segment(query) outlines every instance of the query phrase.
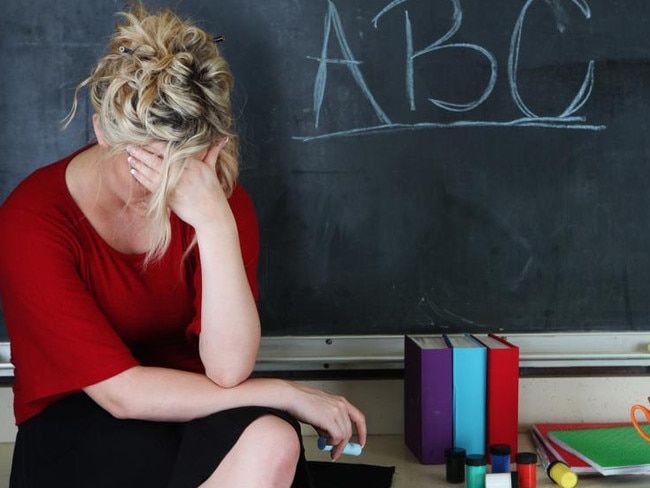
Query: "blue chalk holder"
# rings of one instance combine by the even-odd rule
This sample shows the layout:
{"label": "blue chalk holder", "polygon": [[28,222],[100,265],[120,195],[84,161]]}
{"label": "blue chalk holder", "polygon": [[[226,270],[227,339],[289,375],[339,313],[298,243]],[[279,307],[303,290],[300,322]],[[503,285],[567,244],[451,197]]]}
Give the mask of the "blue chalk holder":
{"label": "blue chalk holder", "polygon": [[[349,442],[345,447],[342,454],[348,455],[357,456],[361,455],[363,447],[357,443]],[[327,444],[327,439],[323,437],[318,437],[318,447],[320,450],[328,452],[333,450],[333,446]]]}

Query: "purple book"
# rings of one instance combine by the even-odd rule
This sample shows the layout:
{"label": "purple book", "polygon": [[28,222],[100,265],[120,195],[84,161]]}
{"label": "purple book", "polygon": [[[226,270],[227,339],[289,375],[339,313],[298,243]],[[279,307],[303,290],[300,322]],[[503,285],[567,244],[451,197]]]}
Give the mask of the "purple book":
{"label": "purple book", "polygon": [[406,444],[422,464],[445,464],[444,450],[453,446],[452,430],[453,426],[452,418],[453,402],[452,351],[441,336],[405,336],[404,363],[404,420]]}

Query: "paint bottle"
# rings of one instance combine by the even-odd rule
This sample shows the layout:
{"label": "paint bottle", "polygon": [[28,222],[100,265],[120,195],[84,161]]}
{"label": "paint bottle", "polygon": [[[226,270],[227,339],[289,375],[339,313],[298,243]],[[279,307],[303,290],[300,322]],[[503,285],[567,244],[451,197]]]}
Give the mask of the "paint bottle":
{"label": "paint bottle", "polygon": [[446,481],[449,483],[463,483],[465,480],[465,461],[466,451],[462,448],[452,448],[454,447],[445,449],[446,467]]}
{"label": "paint bottle", "polygon": [[505,444],[494,444],[489,447],[491,470],[492,473],[509,473],[511,470],[510,462],[511,450],[509,445]]}
{"label": "paint bottle", "polygon": [[511,473],[509,472],[507,473],[494,473],[486,474],[485,479],[485,488],[512,488]]}
{"label": "paint bottle", "polygon": [[519,452],[516,456],[518,483],[519,488],[536,488],[536,474],[537,454],[530,452]]}
{"label": "paint bottle", "polygon": [[487,461],[486,456],[477,454],[471,454],[466,456],[466,488],[485,488],[485,481],[487,466]]}

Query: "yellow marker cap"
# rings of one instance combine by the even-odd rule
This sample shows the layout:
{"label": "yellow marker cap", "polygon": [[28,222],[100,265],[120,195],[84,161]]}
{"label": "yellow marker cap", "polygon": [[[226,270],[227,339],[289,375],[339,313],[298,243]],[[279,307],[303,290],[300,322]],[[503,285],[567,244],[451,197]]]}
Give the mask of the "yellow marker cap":
{"label": "yellow marker cap", "polygon": [[548,475],[552,480],[563,488],[572,488],[576,486],[578,479],[576,474],[564,463],[559,461],[555,461],[549,465],[547,472]]}

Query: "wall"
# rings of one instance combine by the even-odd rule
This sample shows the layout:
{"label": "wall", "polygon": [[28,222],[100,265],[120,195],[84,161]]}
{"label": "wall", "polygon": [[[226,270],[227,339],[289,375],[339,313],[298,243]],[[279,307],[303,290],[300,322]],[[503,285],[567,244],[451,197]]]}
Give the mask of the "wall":
{"label": "wall", "polygon": [[[620,377],[521,378],[520,383],[520,423],[522,431],[532,423],[544,421],[627,421],[629,417],[629,407],[636,403],[646,403],[650,390],[650,381],[648,377],[642,376]],[[366,415],[370,433],[377,435],[398,435],[403,433],[403,384],[401,380],[385,380],[320,381],[307,383],[334,393],[343,394],[364,411]],[[15,435],[11,410],[12,397],[9,388],[0,388],[0,442],[13,442]],[[311,428],[304,428],[304,434],[313,435]]]}
{"label": "wall", "polygon": [[0,442],[13,442],[16,433],[16,429],[14,423],[12,404],[13,400],[13,396],[9,387],[0,387]]}

